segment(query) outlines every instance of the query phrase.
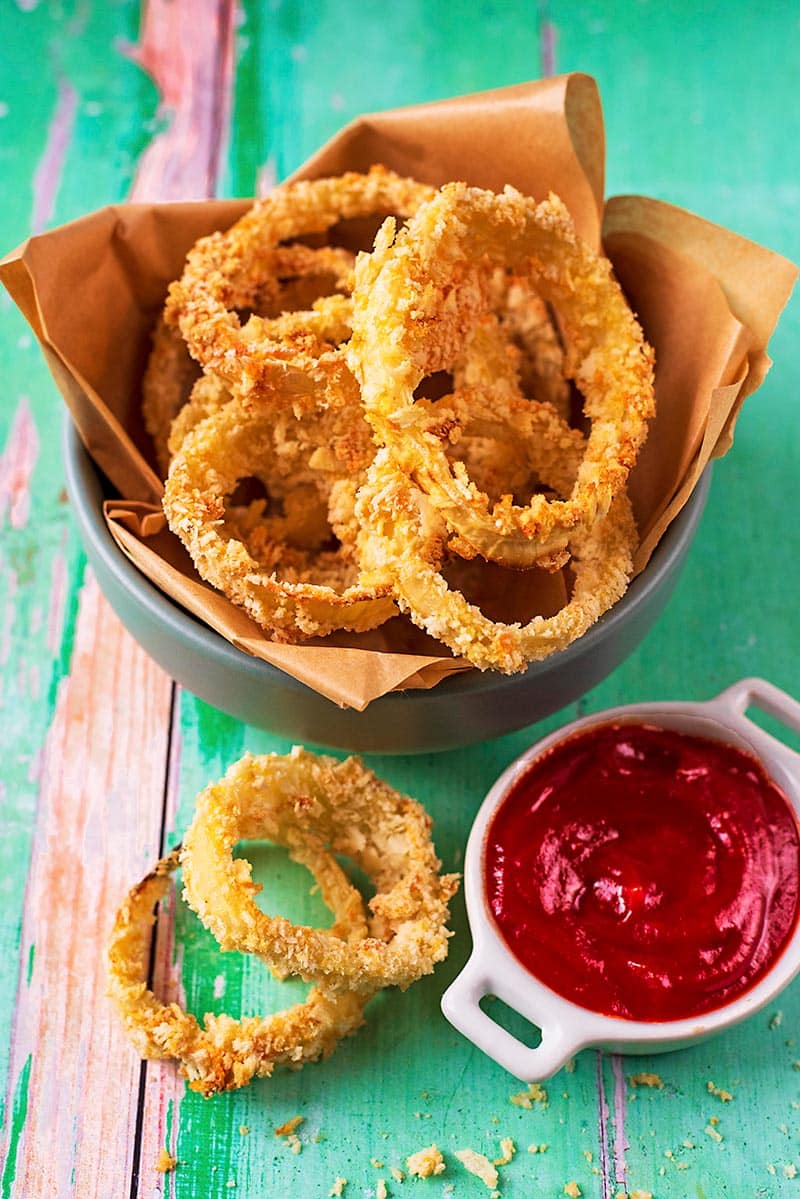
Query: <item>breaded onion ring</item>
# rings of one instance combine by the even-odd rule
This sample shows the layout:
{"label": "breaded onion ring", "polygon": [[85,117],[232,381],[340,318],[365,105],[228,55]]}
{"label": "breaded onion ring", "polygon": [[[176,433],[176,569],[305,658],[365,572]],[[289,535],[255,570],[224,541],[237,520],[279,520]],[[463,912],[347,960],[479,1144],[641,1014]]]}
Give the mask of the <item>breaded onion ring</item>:
{"label": "breaded onion ring", "polygon": [[[445,186],[395,237],[391,219],[380,230],[373,254],[357,258],[352,336],[347,353],[351,369],[359,380],[365,413],[395,466],[411,478],[462,539],[485,557],[508,565],[527,566],[565,547],[573,534],[607,512],[612,499],[623,489],[654,410],[652,353],[613,276],[609,262],[593,253],[577,236],[565,207],[555,196],[538,205],[509,187],[499,195],[457,183]],[[426,374],[449,367],[470,327],[489,305],[486,271],[506,267],[531,278],[536,290],[558,313],[567,346],[566,370],[584,396],[584,411],[592,426],[572,493],[559,501],[535,494],[524,508],[504,500],[492,506],[469,478],[454,474],[440,438],[430,435],[413,395]]]}
{"label": "breaded onion ring", "polygon": [[[636,527],[626,492],[616,494],[606,515],[595,519],[588,531],[579,527],[569,540],[574,580],[569,602],[553,617],[537,616],[524,625],[493,622],[459,592],[450,589],[440,569],[448,542],[448,528],[426,494],[395,465],[387,448],[379,450],[357,499],[356,522],[365,531],[357,546],[363,569],[374,581],[391,580],[398,603],[416,623],[480,669],[496,669],[508,674],[523,670],[529,662],[543,659],[572,643],[624,594],[632,571],[632,559],[637,540]],[[582,436],[562,422],[550,405],[509,406],[505,414],[531,456],[531,464],[542,481],[563,494],[569,491],[581,458]],[[492,436],[491,411],[483,416],[485,433]],[[481,416],[472,409],[471,420]]]}
{"label": "breaded onion ring", "polygon": [[202,577],[239,605],[276,640],[293,641],[342,629],[360,631],[375,628],[396,613],[389,584],[375,588],[364,584],[346,549],[320,552],[312,558],[279,542],[262,540],[259,555],[237,535],[237,528],[226,520],[226,502],[242,479],[259,477],[270,493],[273,474],[295,470],[295,484],[310,480],[306,468],[313,455],[319,463],[316,445],[326,446],[325,466],[338,466],[340,476],[359,475],[371,459],[373,450],[366,424],[354,406],[320,408],[302,421],[259,401],[231,400],[200,423],[184,440],[172,462],[162,503],[170,528],[182,540]]}
{"label": "breaded onion ring", "polygon": [[275,188],[226,232],[216,232],[202,239],[189,251],[182,280],[171,284],[164,316],[169,325],[178,325],[190,351],[206,372],[215,372],[243,395],[260,388],[285,385],[289,379],[297,389],[323,377],[329,360],[324,356],[302,363],[271,337],[261,318],[254,314],[243,325],[235,309],[248,306],[270,275],[271,254],[281,241],[326,231],[342,220],[390,212],[409,217],[434,193],[434,189],[375,166],[367,174],[347,173],[337,177],[300,181]]}
{"label": "breaded onion ring", "polygon": [[[207,1014],[203,1024],[175,1003],[162,1004],[146,984],[155,908],[169,890],[170,877],[179,864],[179,850],[172,851],[131,891],[118,911],[107,955],[110,995],[133,1042],[142,1057],[176,1059],[191,1088],[206,1096],[240,1087],[256,1076],[268,1077],[279,1063],[297,1069],[306,1062],[329,1056],[340,1039],[356,1031],[363,1022],[363,1009],[371,993],[331,992],[320,986],[312,989],[304,1002],[272,1015],[235,1020],[226,1015]],[[349,935],[342,945],[355,944],[367,933],[362,900],[331,855],[310,843],[293,855],[315,873],[325,900],[337,916],[331,936]]]}
{"label": "breaded onion ring", "polygon": [[[353,254],[338,247],[311,248],[299,243],[275,248],[269,259],[269,270],[258,295],[248,295],[249,303],[257,304],[264,323],[265,336],[290,341],[301,333],[309,333],[337,344],[350,336],[350,304],[347,298],[352,288]],[[171,424],[182,409],[201,370],[190,354],[178,330],[166,324],[162,314],[154,328],[151,351],[142,381],[142,410],[145,427],[153,442],[159,469],[166,476],[170,459],[168,444]],[[309,312],[307,306],[325,297],[318,311]],[[336,288],[342,294],[327,295]]]}
{"label": "breaded onion ring", "polygon": [[[207,788],[199,798],[195,818],[184,840],[182,855],[186,898],[224,950],[235,949],[256,953],[269,964],[334,988],[368,990],[394,984],[404,989],[446,957],[448,902],[457,887],[457,876],[439,876],[440,865],[430,838],[431,820],[419,804],[391,788],[353,757],[340,761],[295,748],[289,755],[248,756],[231,768],[222,781]],[[370,936],[348,945],[328,931],[295,925],[286,919],[267,915],[253,903],[249,862],[231,857],[237,841],[264,837],[295,848],[312,837],[330,852],[351,858],[372,880],[377,892],[370,901]]]}

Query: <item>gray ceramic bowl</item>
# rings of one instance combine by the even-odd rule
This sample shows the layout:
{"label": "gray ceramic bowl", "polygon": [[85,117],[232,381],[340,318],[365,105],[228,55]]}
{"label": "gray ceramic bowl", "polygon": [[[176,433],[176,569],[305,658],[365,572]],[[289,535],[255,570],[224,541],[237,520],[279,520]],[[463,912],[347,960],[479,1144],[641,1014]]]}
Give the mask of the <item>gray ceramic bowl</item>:
{"label": "gray ceramic bowl", "polygon": [[377,753],[413,753],[450,749],[517,730],[552,714],[597,684],[631,653],[661,613],[673,589],[701,517],[709,486],[708,471],[659,545],[645,572],[633,582],[623,599],[585,635],[567,649],[515,676],[470,671],[450,677],[432,689],[390,693],[373,702],[363,713],[339,707],[281,671],[239,651],[156,589],[122,554],[107,529],[101,508],[104,496],[102,478],[85,451],[69,419],[64,432],[64,454],[68,492],[90,564],[108,601],[129,631],[165,671],[200,698],[247,723],[299,742]]}

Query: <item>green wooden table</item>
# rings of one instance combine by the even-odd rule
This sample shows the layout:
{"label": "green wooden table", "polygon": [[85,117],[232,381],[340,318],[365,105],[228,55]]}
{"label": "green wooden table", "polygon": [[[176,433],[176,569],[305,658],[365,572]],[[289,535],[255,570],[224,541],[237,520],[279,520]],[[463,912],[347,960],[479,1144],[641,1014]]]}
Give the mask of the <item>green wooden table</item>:
{"label": "green wooden table", "polygon": [[[341,1178],[346,1198],[376,1195],[383,1178],[389,1195],[489,1194],[453,1155],[465,1146],[499,1158],[501,1138],[512,1137],[517,1153],[500,1171],[503,1196],[652,1194],[657,1199],[800,1195],[800,984],[790,988],[775,1006],[719,1039],[656,1060],[587,1052],[546,1086],[546,1099],[524,1108],[509,1100],[523,1088],[454,1033],[439,1014],[439,994],[469,953],[462,900],[455,902],[455,935],[448,963],[406,994],[386,993],[373,1004],[366,1028],[326,1063],[206,1102],[186,1089],[169,1065],[139,1065],[104,998],[103,945],[122,892],[182,833],[197,790],[243,752],[287,748],[271,735],[240,725],[174,686],[119,627],[88,570],[65,501],[59,449],[61,403],[28,330],[5,296],[0,299],[3,402],[0,411],[0,663],[0,894],[0,1093],[3,1104],[0,1195],[17,1199],[64,1196],[326,1196]],[[258,178],[282,178],[347,120],[361,112],[454,95],[575,69],[595,74],[603,96],[608,136],[608,192],[636,191],[676,202],[798,260],[800,24],[794,3],[525,3],[377,4],[156,0],[141,6],[128,0],[5,0],[1,7],[0,244],[9,249],[29,234],[116,200],[253,193]],[[800,694],[797,489],[800,303],[792,302],[771,345],[777,365],[741,417],[734,450],[715,470],[711,498],[686,571],[665,615],[625,666],[575,705],[581,712],[640,699],[706,698],[743,675],[756,673]],[[536,735],[529,730],[464,751],[421,758],[373,758],[370,765],[429,806],[445,866],[458,869],[470,821],[491,781]],[[220,954],[182,907],[156,945],[156,975],[197,1012],[280,1006],[303,988],[267,981],[259,964]],[[301,874],[266,851],[257,864],[288,913],[303,920],[321,916]],[[392,1177],[409,1154],[433,1142],[445,1153],[446,1173],[428,1181]],[[155,1169],[162,1146],[179,1161],[170,1174]],[[296,1142],[273,1131],[297,1115]],[[663,1086],[634,1085],[631,1078],[656,1072]],[[570,708],[537,732],[575,716]]]}

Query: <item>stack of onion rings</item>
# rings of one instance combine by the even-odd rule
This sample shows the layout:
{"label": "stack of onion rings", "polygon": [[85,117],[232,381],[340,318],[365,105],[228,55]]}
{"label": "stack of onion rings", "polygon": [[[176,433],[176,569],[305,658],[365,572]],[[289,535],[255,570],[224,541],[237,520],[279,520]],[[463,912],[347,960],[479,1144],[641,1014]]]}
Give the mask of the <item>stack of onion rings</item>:
{"label": "stack of onion rings", "polygon": [[[190,253],[183,277],[171,286],[146,377],[146,409],[160,464],[169,466],[164,505],[169,525],[185,544],[201,576],[242,607],[276,640],[294,641],[342,630],[372,629],[401,609],[415,622],[480,668],[512,672],[571,643],[621,596],[630,578],[636,531],[624,489],[654,410],[652,353],[606,261],[581,242],[557,196],[538,204],[508,187],[501,195],[455,183],[435,190],[379,168],[279,187],[228,231],[202,239]],[[488,561],[513,570],[568,568],[571,592],[561,612],[520,625],[489,622],[441,574],[453,558]],[[340,221],[390,211],[405,219],[385,218],[370,255],[296,240],[328,233]],[[237,503],[241,480],[257,478],[267,498]],[[569,423],[582,397],[586,435]]]}
{"label": "stack of onion rings", "polygon": [[[448,903],[457,886],[457,876],[443,875],[430,838],[430,819],[418,803],[396,792],[354,758],[340,762],[296,748],[288,755],[246,756],[199,797],[197,814],[181,849],[168,854],[128,895],[117,916],[108,952],[110,994],[138,1051],[143,1057],[176,1059],[191,1088],[207,1096],[242,1086],[256,1076],[268,1077],[279,1063],[295,1068],[330,1054],[340,1039],[362,1025],[364,1006],[379,989],[390,984],[406,988],[446,956]],[[304,1002],[270,1016],[236,1020],[226,1015],[206,1015],[203,1024],[175,1003],[163,1004],[148,986],[147,973],[155,905],[167,895],[171,874],[182,864],[187,898],[225,949],[235,948],[260,954],[281,978],[291,973],[318,980]],[[311,870],[336,921],[329,930],[316,930],[263,914],[254,904],[249,862],[230,857],[234,841],[266,837],[289,850],[290,856]],[[348,879],[334,854],[347,854],[371,877],[377,889],[366,912],[361,895]]]}

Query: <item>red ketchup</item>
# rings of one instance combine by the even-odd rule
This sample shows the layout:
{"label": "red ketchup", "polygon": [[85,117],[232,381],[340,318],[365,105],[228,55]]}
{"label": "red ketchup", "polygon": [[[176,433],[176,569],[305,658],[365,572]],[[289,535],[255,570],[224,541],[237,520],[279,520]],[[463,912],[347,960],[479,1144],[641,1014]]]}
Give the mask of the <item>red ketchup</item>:
{"label": "red ketchup", "polygon": [[611,1016],[644,1021],[663,1021],[698,1016],[738,998],[762,978],[784,947],[797,924],[800,845],[797,820],[784,794],[753,757],[728,744],[640,724],[605,724],[568,738],[534,761],[512,787],[489,826],[485,843],[485,888],[492,916],[513,955],[544,984],[581,1006]]}

